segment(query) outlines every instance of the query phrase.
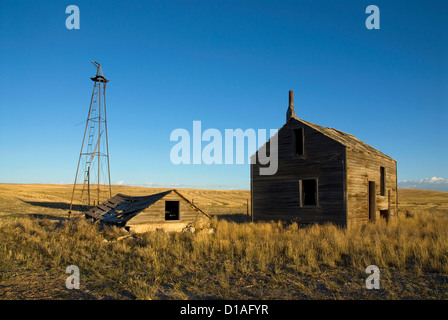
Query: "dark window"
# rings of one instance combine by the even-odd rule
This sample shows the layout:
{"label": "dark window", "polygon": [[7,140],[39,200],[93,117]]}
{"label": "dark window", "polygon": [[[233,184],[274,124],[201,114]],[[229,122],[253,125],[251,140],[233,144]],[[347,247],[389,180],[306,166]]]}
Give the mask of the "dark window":
{"label": "dark window", "polygon": [[385,173],[385,169],[384,167],[380,167],[380,194],[381,196],[385,196],[386,194],[386,190]]}
{"label": "dark window", "polygon": [[165,201],[165,220],[179,220],[179,201]]}
{"label": "dark window", "polygon": [[302,199],[301,204],[304,206],[316,206],[318,203],[317,179],[311,179],[309,180],[302,180],[301,187],[301,191]]}
{"label": "dark window", "polygon": [[297,155],[304,155],[304,139],[303,128],[298,128],[300,129],[294,129],[295,145],[295,151]]}

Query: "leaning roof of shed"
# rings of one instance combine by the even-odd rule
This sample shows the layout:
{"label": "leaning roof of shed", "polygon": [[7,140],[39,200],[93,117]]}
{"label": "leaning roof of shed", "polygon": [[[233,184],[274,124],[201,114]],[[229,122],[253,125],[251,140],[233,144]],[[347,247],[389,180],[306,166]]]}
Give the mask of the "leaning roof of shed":
{"label": "leaning roof of shed", "polygon": [[174,189],[163,192],[146,196],[131,196],[122,194],[118,194],[92,209],[86,214],[89,216],[107,223],[118,224],[123,224],[170,193],[174,192],[177,194],[192,206],[197,211],[209,217],[208,215],[193,204],[176,190]]}

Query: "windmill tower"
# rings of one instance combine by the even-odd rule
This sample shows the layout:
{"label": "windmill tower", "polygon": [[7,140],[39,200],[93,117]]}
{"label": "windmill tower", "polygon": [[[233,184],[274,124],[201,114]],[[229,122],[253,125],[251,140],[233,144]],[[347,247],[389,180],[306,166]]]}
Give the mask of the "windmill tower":
{"label": "windmill tower", "polygon": [[108,80],[104,77],[101,65],[93,60],[93,63],[97,70],[96,75],[90,78],[94,83],[86,124],[73,187],[70,208],[67,216],[70,217],[74,202],[79,202],[82,211],[88,211],[90,208],[111,197],[110,173],[106,110],[106,98],[105,91]]}

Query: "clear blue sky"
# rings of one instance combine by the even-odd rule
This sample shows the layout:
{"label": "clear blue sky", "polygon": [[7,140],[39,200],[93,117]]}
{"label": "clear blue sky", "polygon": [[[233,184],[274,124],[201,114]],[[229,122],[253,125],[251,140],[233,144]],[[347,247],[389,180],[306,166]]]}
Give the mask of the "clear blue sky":
{"label": "clear blue sky", "polygon": [[[351,133],[397,160],[399,180],[415,180],[433,177],[448,177],[448,1],[364,1],[360,0],[260,1],[150,1],[2,1],[0,6],[0,182],[27,183],[73,183],[93,83],[89,79],[96,72],[90,61],[99,61],[109,82],[107,90],[110,160],[112,181],[138,185],[170,185],[221,188],[249,189],[249,165],[175,165],[170,162],[170,133],[177,128],[191,129],[193,120],[201,120],[203,129],[278,129],[284,124],[289,90],[294,90],[296,112],[300,118]],[[365,9],[372,3],[380,8],[380,30],[367,30]],[[67,30],[65,8],[72,4],[80,8],[80,30]]]}

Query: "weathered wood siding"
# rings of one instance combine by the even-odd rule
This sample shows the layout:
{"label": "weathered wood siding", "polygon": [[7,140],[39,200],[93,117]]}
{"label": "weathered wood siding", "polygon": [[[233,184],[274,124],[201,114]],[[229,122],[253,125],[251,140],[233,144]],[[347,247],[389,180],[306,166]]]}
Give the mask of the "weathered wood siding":
{"label": "weathered wood siding", "polygon": [[[193,206],[173,191],[159,200],[127,222],[126,226],[130,227],[131,230],[138,232],[143,232],[152,230],[161,229],[168,231],[180,231],[187,225],[190,223],[203,221],[204,222],[209,218],[193,208]],[[179,201],[179,220],[165,220],[165,201]]]}
{"label": "weathered wood siding", "polygon": [[[389,210],[390,217],[396,216],[398,208],[397,205],[397,173],[396,161],[367,153],[360,152],[347,148],[347,192],[348,200],[347,204],[348,214],[348,227],[369,221],[369,205],[368,182],[375,181],[376,207],[376,221],[380,216],[380,210]],[[380,188],[381,180],[380,167],[385,167],[385,196],[380,195]]]}
{"label": "weathered wood siding", "polygon": [[[252,213],[255,220],[279,220],[296,221],[300,223],[320,223],[331,222],[342,226],[346,226],[345,187],[345,146],[331,139],[296,119],[292,118],[278,132],[278,172],[273,175],[259,175],[259,169],[263,166],[258,163],[251,165],[251,183]],[[318,179],[318,206],[300,207],[299,180]],[[302,157],[295,154],[295,139],[293,129],[304,128],[304,139],[305,153]],[[269,141],[266,146],[269,151]]]}

